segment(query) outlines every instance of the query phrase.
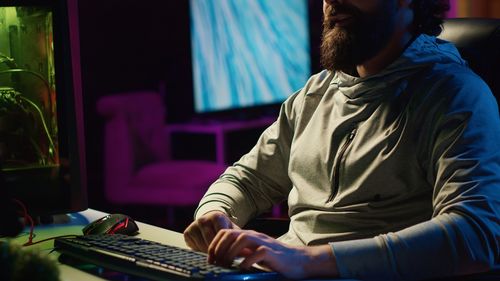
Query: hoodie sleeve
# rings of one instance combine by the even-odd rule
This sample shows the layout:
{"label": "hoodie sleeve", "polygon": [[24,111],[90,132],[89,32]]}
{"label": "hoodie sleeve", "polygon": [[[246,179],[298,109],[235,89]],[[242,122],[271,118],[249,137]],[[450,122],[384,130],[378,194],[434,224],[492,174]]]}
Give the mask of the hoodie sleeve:
{"label": "hoodie sleeve", "polygon": [[293,134],[293,123],[296,115],[293,107],[301,102],[300,91],[293,95],[283,103],[277,121],[265,130],[252,150],[225,171],[223,175],[210,187],[202,199],[195,213],[196,218],[212,210],[218,210],[227,213],[238,226],[243,226],[253,217],[268,210],[276,203],[283,201],[287,196],[292,186],[287,170],[290,151],[290,147]]}
{"label": "hoodie sleeve", "polygon": [[499,269],[500,233],[500,123],[497,104],[487,85],[475,75],[469,73],[465,75],[459,75],[439,86],[434,94],[441,95],[444,102],[435,103],[428,112],[439,112],[427,118],[433,130],[429,133],[429,147],[424,167],[427,171],[428,179],[434,186],[433,197],[433,216],[430,220],[393,233],[389,233],[366,239],[331,243],[338,265],[341,277],[348,278],[387,280],[414,280],[456,275],[463,275]]}

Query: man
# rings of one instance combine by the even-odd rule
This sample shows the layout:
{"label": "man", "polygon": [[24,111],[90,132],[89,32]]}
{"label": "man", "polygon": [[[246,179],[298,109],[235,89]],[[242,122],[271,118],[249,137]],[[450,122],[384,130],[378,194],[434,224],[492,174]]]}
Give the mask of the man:
{"label": "man", "polygon": [[[499,208],[500,174],[500,124],[496,102],[486,84],[469,70],[452,44],[434,38],[440,31],[440,24],[447,5],[439,0],[323,0],[324,21],[322,62],[326,70],[312,77],[303,88],[284,103],[277,121],[264,132],[255,147],[230,168],[211,186],[198,207],[195,220],[184,232],[185,241],[191,248],[208,252],[209,262],[226,266],[236,257],[243,257],[242,268],[258,262],[291,278],[322,276],[382,280],[419,279],[475,273],[498,269],[500,246]],[[264,234],[241,229],[249,220],[284,198],[288,198],[290,225],[288,232],[276,240]]]}

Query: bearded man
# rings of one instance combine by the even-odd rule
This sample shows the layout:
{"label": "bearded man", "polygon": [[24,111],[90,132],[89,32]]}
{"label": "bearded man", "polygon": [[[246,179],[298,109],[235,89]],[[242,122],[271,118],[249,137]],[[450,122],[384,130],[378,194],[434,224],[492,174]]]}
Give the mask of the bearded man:
{"label": "bearded man", "polygon": [[[496,101],[487,85],[469,69],[452,43],[437,39],[447,3],[440,0],[323,0],[324,24],[321,61],[325,70],[311,77],[304,87],[284,102],[277,121],[264,132],[255,147],[230,168],[211,186],[199,205],[193,222],[184,232],[185,241],[191,248],[207,252],[209,262],[227,266],[237,257],[244,257],[240,267],[247,268],[257,262],[290,278],[327,277],[391,280],[421,279],[469,274],[497,269],[499,259],[500,123]],[[288,232],[277,239],[255,231],[241,229],[249,220],[284,199],[288,200],[290,223]]]}

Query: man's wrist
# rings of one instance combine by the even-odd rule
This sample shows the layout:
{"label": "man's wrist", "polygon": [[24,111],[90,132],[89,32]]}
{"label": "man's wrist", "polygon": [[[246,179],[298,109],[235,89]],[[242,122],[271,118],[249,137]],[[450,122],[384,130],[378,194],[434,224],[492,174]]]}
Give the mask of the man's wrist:
{"label": "man's wrist", "polygon": [[220,213],[226,216],[228,216],[228,214],[221,210],[212,210],[208,211],[202,214],[200,217],[213,213]]}
{"label": "man's wrist", "polygon": [[223,207],[213,204],[208,205],[207,203],[205,206],[199,207],[198,208],[195,212],[195,214],[194,218],[197,219],[208,214],[212,212],[220,212],[226,215],[228,215]]}
{"label": "man's wrist", "polygon": [[327,244],[328,245],[312,246],[306,247],[306,252],[307,250],[309,256],[309,260],[304,267],[307,276],[314,277],[338,277],[339,275],[337,266],[335,256],[331,247]]}

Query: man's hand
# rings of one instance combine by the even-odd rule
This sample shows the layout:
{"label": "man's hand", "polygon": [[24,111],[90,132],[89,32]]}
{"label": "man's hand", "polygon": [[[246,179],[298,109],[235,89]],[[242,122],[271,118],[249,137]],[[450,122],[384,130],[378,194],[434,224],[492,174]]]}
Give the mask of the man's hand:
{"label": "man's hand", "polygon": [[209,246],[212,241],[219,230],[224,229],[240,229],[237,225],[233,223],[225,213],[218,211],[213,211],[205,214],[197,219],[188,226],[184,232],[184,238],[187,245],[191,248],[198,251],[207,252]]}
{"label": "man's hand", "polygon": [[209,263],[225,266],[229,266],[236,257],[245,257],[240,266],[246,270],[256,263],[282,274],[288,278],[298,279],[308,277],[318,277],[322,276],[335,277],[339,276],[334,256],[330,245],[312,246],[304,246],[296,247],[284,244],[275,239],[264,234],[249,230],[233,229],[222,229],[217,234],[208,248],[208,259]]}

